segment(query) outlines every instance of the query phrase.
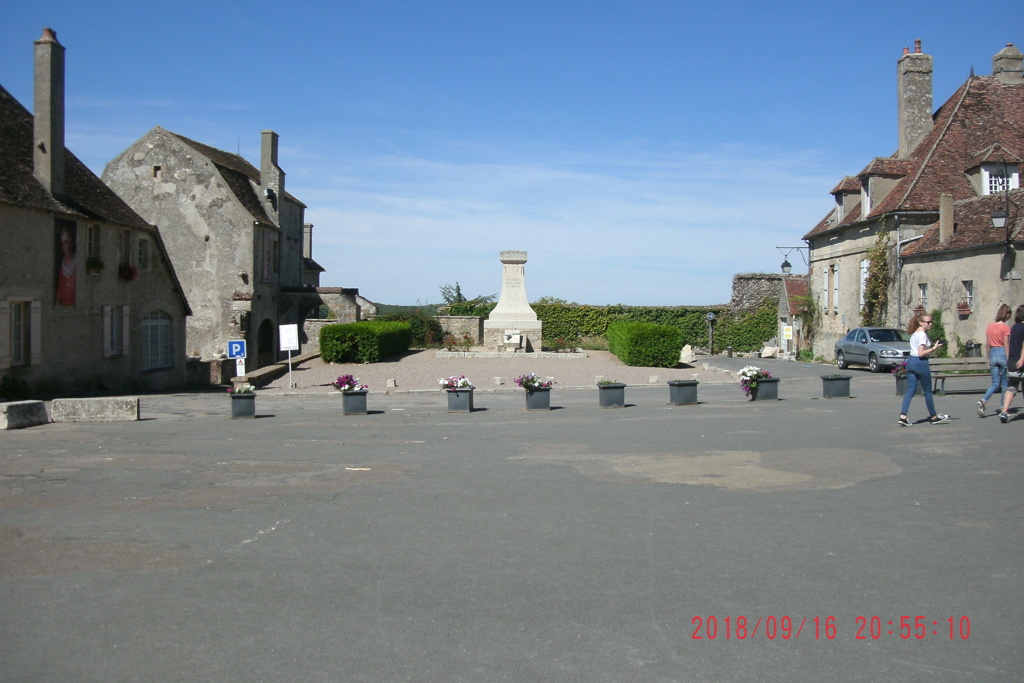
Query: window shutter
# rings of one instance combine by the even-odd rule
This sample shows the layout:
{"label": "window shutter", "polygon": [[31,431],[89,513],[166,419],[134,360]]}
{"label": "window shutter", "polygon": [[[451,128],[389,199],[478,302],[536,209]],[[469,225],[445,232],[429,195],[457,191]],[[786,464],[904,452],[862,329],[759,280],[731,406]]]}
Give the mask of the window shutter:
{"label": "window shutter", "polygon": [[5,369],[10,367],[11,363],[11,355],[12,351],[11,346],[11,306],[8,300],[0,301],[0,369]]}
{"label": "window shutter", "polygon": [[112,338],[113,334],[112,323],[112,311],[110,305],[104,305],[102,308],[102,316],[103,320],[102,327],[103,331],[102,338],[103,336],[102,353],[104,358],[109,358],[112,354]]}
{"label": "window shutter", "polygon": [[838,314],[839,290],[839,265],[838,263],[834,265],[833,294],[833,298],[832,302],[834,311]]}
{"label": "window shutter", "polygon": [[822,270],[822,295],[821,299],[824,312],[827,314],[829,307],[829,286],[828,282],[829,274],[829,268],[825,265]]}
{"label": "window shutter", "polygon": [[122,328],[121,332],[122,344],[121,354],[128,355],[130,350],[129,337],[130,324],[129,323],[129,306],[126,305],[122,307],[122,318],[121,320]]}
{"label": "window shutter", "polygon": [[30,365],[40,365],[42,360],[41,347],[41,338],[42,334],[41,323],[41,302],[32,300],[30,308],[30,314],[31,320],[29,333],[30,335]]}

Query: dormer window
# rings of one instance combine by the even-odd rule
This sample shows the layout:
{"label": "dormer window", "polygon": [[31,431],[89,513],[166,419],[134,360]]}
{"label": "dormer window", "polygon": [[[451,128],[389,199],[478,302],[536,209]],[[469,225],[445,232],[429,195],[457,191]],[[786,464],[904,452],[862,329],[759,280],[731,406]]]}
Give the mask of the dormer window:
{"label": "dormer window", "polygon": [[1019,188],[1019,174],[1017,165],[999,163],[1001,164],[982,164],[982,184],[983,194],[988,195],[998,194],[1010,190]]}

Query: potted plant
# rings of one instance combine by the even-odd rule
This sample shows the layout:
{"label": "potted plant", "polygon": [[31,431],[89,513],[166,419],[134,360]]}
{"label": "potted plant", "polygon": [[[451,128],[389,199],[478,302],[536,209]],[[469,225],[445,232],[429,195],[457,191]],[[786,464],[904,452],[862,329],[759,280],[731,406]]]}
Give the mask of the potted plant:
{"label": "potted plant", "polygon": [[231,399],[231,405],[232,419],[249,418],[255,418],[255,387],[250,384],[244,383],[228,388],[227,392]]}
{"label": "potted plant", "polygon": [[625,407],[625,399],[624,394],[627,384],[618,382],[611,380],[602,380],[597,382],[599,401],[600,408],[621,408]]}
{"label": "potted plant", "polygon": [[473,412],[473,393],[475,389],[469,379],[464,375],[438,379],[439,383],[447,394],[448,400],[448,412]]}
{"label": "potted plant", "polygon": [[94,255],[86,257],[86,270],[91,274],[100,274],[102,271],[105,265],[101,257]]}
{"label": "potted plant", "polygon": [[849,375],[833,374],[821,376],[823,383],[823,398],[850,398],[850,381],[853,377]]}
{"label": "potted plant", "polygon": [[969,316],[972,312],[971,305],[966,298],[960,300],[957,304],[957,310],[959,315],[964,317]]}
{"label": "potted plant", "polygon": [[343,415],[363,415],[367,414],[367,401],[368,385],[359,384],[359,380],[350,374],[339,376],[331,385],[337,390],[342,393],[343,411]]}
{"label": "potted plant", "polygon": [[[907,362],[905,359],[892,367],[891,374],[895,377],[896,383],[896,396],[905,396],[907,384],[907,372],[906,368]],[[916,387],[915,395],[923,395],[923,389],[920,383]]]}
{"label": "potted plant", "polygon": [[549,380],[542,380],[532,372],[515,378],[516,385],[524,389],[526,394],[526,406],[527,410],[550,410],[550,392],[553,382]]}
{"label": "potted plant", "polygon": [[700,383],[696,380],[671,380],[667,382],[669,387],[670,401],[670,405],[692,405],[698,403],[697,396],[697,385]]}
{"label": "potted plant", "polygon": [[135,280],[138,276],[138,268],[128,263],[121,263],[118,270],[120,278],[125,281],[128,282]]}
{"label": "potted plant", "polygon": [[741,386],[745,394],[753,401],[778,400],[778,378],[774,378],[769,371],[761,369],[755,366],[746,366],[740,370],[739,374]]}

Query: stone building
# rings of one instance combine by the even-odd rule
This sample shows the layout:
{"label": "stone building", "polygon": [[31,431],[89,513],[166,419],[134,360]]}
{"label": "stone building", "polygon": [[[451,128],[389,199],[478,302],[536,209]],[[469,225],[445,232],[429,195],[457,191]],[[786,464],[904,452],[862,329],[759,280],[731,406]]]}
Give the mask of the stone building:
{"label": "stone building", "polygon": [[135,212],[64,146],[64,48],[49,28],[35,44],[34,115],[29,112],[0,86],[0,236],[0,374],[9,381],[24,381],[34,394],[63,393],[79,390],[153,390],[182,387],[185,383],[185,322],[190,310],[158,231]]}
{"label": "stone building", "polygon": [[229,339],[247,340],[247,369],[255,369],[279,360],[279,325],[296,323],[301,330],[305,320],[325,302],[338,319],[359,319],[359,308],[354,299],[359,290],[334,288],[325,291],[326,303],[318,292],[320,266],[312,259],[312,225],[304,222],[305,205],[285,190],[285,173],[278,164],[278,134],[263,130],[259,169],[238,155],[220,150],[156,126],[108,164],[102,179],[144,218],[158,226],[194,311],[188,323],[187,350],[188,355],[212,362],[224,356]]}
{"label": "stone building", "polygon": [[[881,239],[889,281],[888,305],[882,313],[883,324],[903,327],[916,306],[941,310],[950,341],[979,339],[1000,302],[1015,305],[1024,299],[1015,253],[1022,243],[1019,185],[1024,146],[1024,73],[1022,53],[1010,44],[994,56],[992,76],[970,76],[944,104],[932,113],[932,57],[923,53],[918,40],[913,53],[906,49],[897,64],[898,148],[895,155],[874,159],[855,177],[844,177],[831,192],[836,204],[821,222],[803,237],[809,245],[810,289],[821,316],[813,347],[816,355],[832,357],[834,342],[852,328],[860,325],[872,247]],[[1010,213],[1006,229],[992,229],[991,212],[999,208]],[[968,302],[983,316],[959,315],[961,301]]]}

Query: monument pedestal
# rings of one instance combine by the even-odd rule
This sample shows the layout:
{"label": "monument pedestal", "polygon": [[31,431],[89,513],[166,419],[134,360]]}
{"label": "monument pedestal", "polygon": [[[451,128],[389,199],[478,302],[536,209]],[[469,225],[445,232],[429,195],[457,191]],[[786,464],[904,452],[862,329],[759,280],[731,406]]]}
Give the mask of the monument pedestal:
{"label": "monument pedestal", "polygon": [[542,323],[529,305],[525,287],[525,266],[528,254],[524,251],[502,251],[499,256],[503,266],[502,290],[498,302],[484,323],[483,330],[483,346],[490,351],[509,352],[533,352],[542,350]]}

